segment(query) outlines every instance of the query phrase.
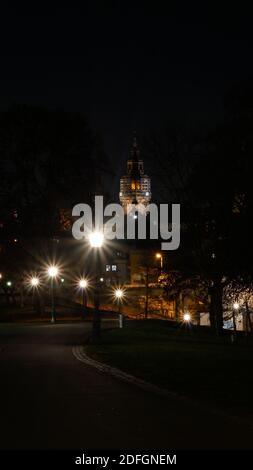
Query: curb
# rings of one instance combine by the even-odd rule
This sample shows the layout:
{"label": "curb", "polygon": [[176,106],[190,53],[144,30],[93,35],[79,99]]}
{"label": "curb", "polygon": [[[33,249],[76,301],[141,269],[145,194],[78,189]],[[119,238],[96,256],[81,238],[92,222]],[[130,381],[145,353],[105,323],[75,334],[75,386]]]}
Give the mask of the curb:
{"label": "curb", "polygon": [[120,380],[131,384],[138,387],[143,390],[157,395],[174,399],[195,407],[205,412],[214,414],[224,419],[227,419],[241,425],[246,425],[253,429],[253,424],[252,422],[234,415],[230,415],[210,406],[197,402],[192,399],[160,387],[144,380],[138,378],[119,369],[97,361],[89,357],[85,352],[83,346],[75,346],[71,349],[76,359],[98,370],[103,373],[105,373]]}
{"label": "curb", "polygon": [[145,381],[141,379],[139,379],[132,375],[124,372],[119,369],[97,361],[91,358],[84,352],[84,348],[81,346],[73,346],[72,351],[76,359],[86,364],[95,368],[104,373],[105,373],[129,383],[133,384],[144,390],[164,396],[170,396],[174,398],[180,398],[175,394],[165,389],[163,389],[155,385]]}

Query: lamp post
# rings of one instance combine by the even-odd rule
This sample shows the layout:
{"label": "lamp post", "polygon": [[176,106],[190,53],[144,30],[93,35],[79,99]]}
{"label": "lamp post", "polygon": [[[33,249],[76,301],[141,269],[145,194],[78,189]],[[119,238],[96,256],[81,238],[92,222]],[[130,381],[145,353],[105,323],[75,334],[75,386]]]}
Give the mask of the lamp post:
{"label": "lamp post", "polygon": [[33,309],[36,314],[35,302],[34,295],[36,290],[38,289],[39,285],[39,278],[35,276],[32,276],[30,280],[30,284],[32,288],[32,297]]}
{"label": "lamp post", "polygon": [[82,300],[83,314],[85,317],[85,310],[87,307],[87,300],[86,289],[88,285],[88,283],[86,279],[80,279],[79,284],[79,286],[82,292]]}
{"label": "lamp post", "polygon": [[55,323],[56,319],[55,305],[54,290],[54,279],[57,277],[58,273],[58,268],[55,266],[50,266],[48,269],[48,274],[51,279],[51,323]]}
{"label": "lamp post", "polygon": [[160,259],[160,267],[162,273],[163,265],[163,255],[160,253],[156,253],[156,258],[159,259]]}
{"label": "lamp post", "polygon": [[233,320],[233,326],[235,332],[236,330],[236,321],[235,312],[238,311],[240,306],[238,302],[235,302],[233,305],[233,312],[232,316]]}
{"label": "lamp post", "polygon": [[104,242],[104,236],[103,232],[99,231],[94,231],[90,233],[89,239],[90,245],[93,250],[94,256],[94,264],[95,278],[94,301],[93,317],[92,330],[92,342],[95,343],[100,340],[101,332],[101,322],[99,310],[100,301],[99,300],[99,290],[100,286],[98,277],[99,277],[98,263],[99,261],[99,251],[102,247]]}
{"label": "lamp post", "polygon": [[124,292],[121,288],[117,288],[114,293],[116,301],[117,301],[118,305],[119,324],[119,328],[123,328],[123,316],[121,312],[121,304],[124,296]]}
{"label": "lamp post", "polygon": [[191,323],[191,316],[189,312],[185,312],[183,315],[183,322],[185,326],[186,329],[190,327]]}

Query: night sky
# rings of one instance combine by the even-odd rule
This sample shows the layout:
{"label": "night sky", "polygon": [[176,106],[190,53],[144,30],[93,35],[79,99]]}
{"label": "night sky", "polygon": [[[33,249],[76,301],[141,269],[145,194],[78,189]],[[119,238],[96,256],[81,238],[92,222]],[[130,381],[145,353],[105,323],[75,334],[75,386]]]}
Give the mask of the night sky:
{"label": "night sky", "polygon": [[185,8],[186,3],[178,2],[178,9],[165,9],[166,2],[136,2],[138,6],[125,2],[85,2],[86,8],[63,8],[39,9],[9,8],[1,11],[1,54],[0,99],[2,109],[12,103],[40,104],[48,107],[82,111],[87,114],[92,126],[103,133],[106,149],[114,162],[119,162],[119,172],[122,172],[123,161],[126,157],[133,130],[142,135],[152,128],[162,126],[169,118],[185,122],[199,122],[211,124],[222,118],[222,96],[237,82],[252,77],[252,16],[247,12],[228,9],[224,11],[207,7],[208,2],[201,2],[205,5]]}

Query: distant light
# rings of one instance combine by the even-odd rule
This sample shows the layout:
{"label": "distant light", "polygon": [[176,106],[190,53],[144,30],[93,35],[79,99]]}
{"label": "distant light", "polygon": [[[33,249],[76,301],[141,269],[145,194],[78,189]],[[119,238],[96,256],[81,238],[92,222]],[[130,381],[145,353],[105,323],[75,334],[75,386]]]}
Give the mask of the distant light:
{"label": "distant light", "polygon": [[94,231],[96,232],[91,232],[89,236],[89,240],[91,247],[96,248],[100,248],[103,244],[104,240],[104,236],[103,232],[102,232]]}
{"label": "distant light", "polygon": [[83,279],[82,278],[79,282],[79,287],[83,289],[85,289],[88,285],[88,284],[87,280]]}
{"label": "distant light", "polygon": [[63,278],[61,278],[61,283],[64,283],[65,281],[65,279]]}
{"label": "distant light", "polygon": [[191,318],[191,315],[189,313],[185,313],[183,316],[183,320],[186,322],[190,322]]}
{"label": "distant light", "polygon": [[240,309],[238,308],[240,307],[238,302],[236,302],[233,304],[233,308],[236,310]]}
{"label": "distant light", "polygon": [[36,277],[32,277],[30,283],[31,281],[31,285],[35,287],[39,285],[39,279]]}
{"label": "distant light", "polygon": [[121,299],[124,295],[124,291],[122,289],[118,288],[117,288],[114,293],[116,298],[119,299]]}
{"label": "distant light", "polygon": [[13,284],[12,283],[11,281],[7,281],[6,285],[9,287]]}
{"label": "distant light", "polygon": [[134,214],[134,217],[132,218],[137,219],[138,218],[137,214]]}
{"label": "distant light", "polygon": [[156,257],[157,259],[161,259],[162,257],[162,255],[160,253],[156,253]]}
{"label": "distant light", "polygon": [[3,277],[1,273],[0,274],[0,279],[2,279],[2,277]]}
{"label": "distant light", "polygon": [[149,196],[149,192],[148,191],[144,194],[147,196]]}
{"label": "distant light", "polygon": [[17,243],[18,241],[18,239],[16,237],[13,241],[15,242],[13,243]]}
{"label": "distant light", "polygon": [[55,266],[50,266],[48,269],[48,275],[51,277],[56,277],[58,274],[58,268]]}
{"label": "distant light", "polygon": [[104,278],[102,276],[100,279],[100,282],[103,282],[104,280]]}

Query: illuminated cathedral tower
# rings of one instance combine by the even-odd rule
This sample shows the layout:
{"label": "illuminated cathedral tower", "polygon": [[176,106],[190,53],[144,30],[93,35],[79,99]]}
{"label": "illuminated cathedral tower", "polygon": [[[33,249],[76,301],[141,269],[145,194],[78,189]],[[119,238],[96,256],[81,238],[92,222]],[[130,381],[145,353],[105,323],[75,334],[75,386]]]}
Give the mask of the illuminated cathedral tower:
{"label": "illuminated cathedral tower", "polygon": [[127,174],[121,177],[120,182],[120,192],[119,194],[120,202],[124,209],[125,213],[127,212],[127,204],[142,204],[145,206],[149,204],[151,200],[151,183],[150,179],[144,172],[143,160],[140,159],[140,153],[137,142],[136,136],[134,136],[133,143],[130,153],[130,157],[127,161]]}

